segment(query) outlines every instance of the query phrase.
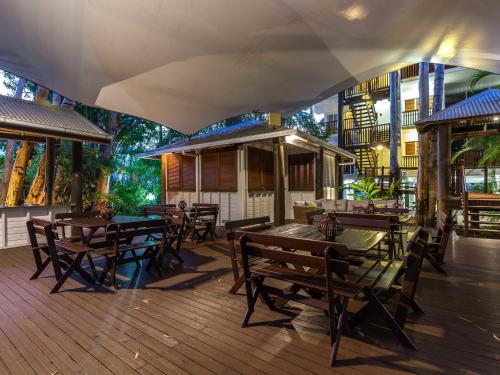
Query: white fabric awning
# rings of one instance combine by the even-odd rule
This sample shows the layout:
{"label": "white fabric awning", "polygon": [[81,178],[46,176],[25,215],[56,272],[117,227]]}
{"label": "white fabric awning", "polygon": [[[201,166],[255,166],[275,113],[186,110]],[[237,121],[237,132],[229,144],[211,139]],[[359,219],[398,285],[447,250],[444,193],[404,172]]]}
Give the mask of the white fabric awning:
{"label": "white fabric awning", "polygon": [[2,0],[0,10],[0,67],[38,83],[72,99],[153,120],[189,135],[216,121],[255,110],[280,112],[286,115],[319,101],[355,83],[418,61],[427,60],[486,70],[500,73],[500,41],[498,29],[499,0],[399,0],[250,0],[43,0]]}

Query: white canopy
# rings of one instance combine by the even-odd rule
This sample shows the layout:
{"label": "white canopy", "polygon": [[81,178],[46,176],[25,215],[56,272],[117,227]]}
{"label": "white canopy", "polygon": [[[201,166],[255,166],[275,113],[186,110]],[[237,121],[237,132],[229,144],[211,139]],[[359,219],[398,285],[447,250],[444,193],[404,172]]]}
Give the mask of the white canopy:
{"label": "white canopy", "polygon": [[0,67],[38,83],[74,100],[153,120],[187,134],[193,133],[219,120],[255,110],[280,112],[286,115],[326,98],[355,83],[415,62],[425,60],[469,67],[500,73],[500,39],[498,29],[499,0],[356,0],[43,0],[0,0]]}

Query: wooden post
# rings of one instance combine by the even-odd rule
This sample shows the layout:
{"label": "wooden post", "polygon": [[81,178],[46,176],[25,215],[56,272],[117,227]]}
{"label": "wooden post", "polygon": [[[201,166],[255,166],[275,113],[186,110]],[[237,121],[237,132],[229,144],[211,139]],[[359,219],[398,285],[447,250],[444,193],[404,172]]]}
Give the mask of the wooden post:
{"label": "wooden post", "polygon": [[390,73],[390,175],[389,179],[399,180],[401,176],[400,166],[398,160],[398,146],[400,142],[401,128],[401,119],[400,96],[400,72],[398,70]]}
{"label": "wooden post", "polygon": [[83,178],[82,174],[83,164],[83,147],[82,142],[76,141],[72,141],[72,173],[71,196],[71,206],[72,212],[82,212],[83,210],[82,196],[83,186]]}
{"label": "wooden post", "polygon": [[274,225],[278,226],[285,224],[285,188],[284,184],[285,176],[285,158],[284,141],[283,136],[274,140],[273,150],[274,160]]}
{"label": "wooden post", "polygon": [[[428,210],[429,200],[429,189],[428,178],[429,160],[430,156],[429,151],[429,134],[420,132],[418,134],[418,140],[419,154],[417,183],[416,192],[417,196],[416,213],[415,217],[417,225],[425,225]],[[429,115],[429,62],[420,62],[419,67],[419,119],[423,119]]]}
{"label": "wooden post", "polygon": [[162,153],[161,158],[161,204],[166,204],[167,202],[166,182],[167,170],[167,155]]}
{"label": "wooden post", "polygon": [[53,204],[52,195],[54,185],[55,171],[55,140],[52,138],[46,138],[46,158],[45,191],[46,191],[45,198],[45,202],[46,206],[50,206]]}
{"label": "wooden post", "polygon": [[483,192],[486,193],[488,192],[488,166],[485,165],[484,167],[483,184]]}
{"label": "wooden post", "polygon": [[344,171],[344,166],[339,165],[342,161],[342,157],[337,154],[335,158],[336,174],[336,179],[335,179],[337,198],[342,200],[343,196],[343,189],[339,188],[344,185],[344,177],[343,179]]}
{"label": "wooden post", "polygon": [[315,154],[316,158],[316,162],[315,185],[315,193],[316,199],[320,199],[324,197],[323,181],[324,175],[324,149],[320,148],[318,152]]}
{"label": "wooden post", "polygon": [[449,124],[438,125],[437,138],[437,160],[438,164],[437,173],[437,195],[439,211],[447,212],[447,206],[446,202],[449,197],[450,173],[450,168],[451,160],[450,151],[451,129]]}

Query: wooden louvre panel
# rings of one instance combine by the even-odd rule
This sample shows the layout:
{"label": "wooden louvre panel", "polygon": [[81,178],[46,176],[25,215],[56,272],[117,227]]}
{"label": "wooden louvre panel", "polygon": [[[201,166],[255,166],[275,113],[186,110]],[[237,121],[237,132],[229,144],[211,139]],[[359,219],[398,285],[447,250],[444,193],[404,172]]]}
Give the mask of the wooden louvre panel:
{"label": "wooden louvre panel", "polygon": [[224,150],[213,152],[209,152],[202,154],[201,158],[202,162],[201,171],[201,191],[215,191],[234,192],[238,190],[237,183],[237,154],[236,150],[232,149],[230,150]]}
{"label": "wooden louvre panel", "polygon": [[418,143],[416,142],[406,142],[405,145],[405,155],[409,156],[416,155],[417,155],[418,149]]}
{"label": "wooden louvre panel", "polygon": [[187,191],[196,191],[196,158],[192,156],[187,156],[185,154],[182,158],[182,190]]}
{"label": "wooden louvre panel", "polygon": [[249,147],[248,150],[248,189],[251,191],[269,191],[274,190],[274,176],[273,153],[270,151]]}
{"label": "wooden louvre panel", "polygon": [[206,153],[201,155],[201,189],[204,191],[217,191],[217,184],[218,162],[218,153]]}
{"label": "wooden louvre panel", "polygon": [[288,161],[289,163],[289,191],[314,191],[314,153],[308,153],[306,154],[289,155]]}
{"label": "wooden louvre panel", "polygon": [[181,154],[167,154],[167,190],[181,190],[181,177],[180,168],[182,156]]}
{"label": "wooden louvre panel", "polygon": [[229,150],[227,151],[223,151],[219,153],[219,166],[218,191],[237,191],[237,155],[236,150]]}

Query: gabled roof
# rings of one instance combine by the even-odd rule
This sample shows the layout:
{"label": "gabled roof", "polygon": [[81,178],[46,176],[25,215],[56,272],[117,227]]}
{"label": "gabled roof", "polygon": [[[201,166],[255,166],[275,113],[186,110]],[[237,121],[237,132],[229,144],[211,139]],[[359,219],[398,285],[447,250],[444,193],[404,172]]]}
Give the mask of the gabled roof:
{"label": "gabled roof", "polygon": [[266,121],[253,120],[214,130],[186,140],[163,146],[157,149],[138,154],[139,157],[153,157],[168,153],[188,151],[227,146],[237,144],[241,144],[266,140],[293,135],[301,138],[311,143],[324,148],[348,158],[355,159],[355,155],[347,151],[301,131],[294,129],[280,127],[276,128],[270,127]]}
{"label": "gabled roof", "polygon": [[483,118],[496,116],[500,114],[500,89],[488,89],[471,97],[461,101],[430,116],[429,116],[414,123],[416,127],[422,129],[436,124],[454,122],[476,118]]}
{"label": "gabled roof", "polygon": [[113,138],[74,110],[61,108],[56,106],[37,104],[31,101],[24,100],[0,95],[0,138],[30,137],[34,140],[38,138],[50,137],[92,142],[101,143],[107,143]]}

